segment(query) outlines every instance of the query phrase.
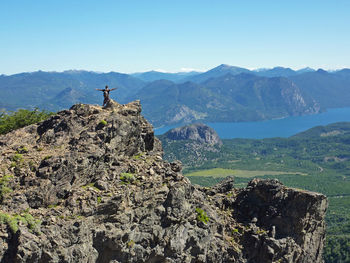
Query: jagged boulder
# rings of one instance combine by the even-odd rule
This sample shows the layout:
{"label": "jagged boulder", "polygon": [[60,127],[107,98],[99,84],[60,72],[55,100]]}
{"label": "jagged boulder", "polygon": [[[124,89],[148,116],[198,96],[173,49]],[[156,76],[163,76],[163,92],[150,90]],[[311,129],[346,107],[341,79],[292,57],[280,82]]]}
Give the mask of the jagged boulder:
{"label": "jagged boulder", "polygon": [[141,115],[141,108],[139,100],[125,105],[114,102],[104,108],[98,106],[78,104],[67,110],[59,112],[46,121],[17,130],[0,137],[0,181],[2,199],[0,215],[0,262],[150,262],[286,262],[322,262],[321,258],[325,232],[324,218],[327,201],[324,195],[288,188],[274,180],[253,180],[246,189],[235,189],[233,177],[210,189],[192,185],[181,173],[181,162],[168,163],[162,160],[162,151],[159,141],[154,137],[152,127]]}

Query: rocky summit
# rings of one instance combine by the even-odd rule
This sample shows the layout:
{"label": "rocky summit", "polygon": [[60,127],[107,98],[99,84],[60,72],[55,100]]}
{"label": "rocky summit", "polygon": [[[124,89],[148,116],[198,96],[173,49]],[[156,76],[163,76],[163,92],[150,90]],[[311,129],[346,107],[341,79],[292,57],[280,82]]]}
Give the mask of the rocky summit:
{"label": "rocky summit", "polygon": [[191,184],[181,173],[181,163],[163,161],[161,144],[154,136],[152,127],[141,115],[141,106],[138,100],[122,106],[112,101],[104,108],[99,106],[78,104],[60,112],[45,121],[0,136],[0,254],[1,262],[97,262],[101,263],[114,262],[166,262],[170,263],[197,262],[248,262],[252,263],[273,262],[321,262],[325,233],[324,217],[328,201],[324,195],[285,187],[277,180],[252,180],[245,189],[234,188],[234,179],[230,177],[212,188],[205,188]]}

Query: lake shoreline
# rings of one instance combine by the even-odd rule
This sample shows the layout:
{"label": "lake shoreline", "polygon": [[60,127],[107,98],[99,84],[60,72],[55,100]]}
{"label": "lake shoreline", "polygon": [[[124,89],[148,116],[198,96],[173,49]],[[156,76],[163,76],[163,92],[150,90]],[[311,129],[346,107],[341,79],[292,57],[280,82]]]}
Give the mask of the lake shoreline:
{"label": "lake shoreline", "polygon": [[[245,138],[256,139],[279,137],[286,138],[314,127],[317,126],[322,126],[337,122],[350,122],[350,107],[344,108],[332,108],[317,114],[287,117],[270,120],[265,120],[253,122],[203,122],[215,130],[221,139]],[[173,125],[171,126],[164,126],[159,128],[155,128],[155,135],[160,135],[173,128],[184,126],[185,125]]]}

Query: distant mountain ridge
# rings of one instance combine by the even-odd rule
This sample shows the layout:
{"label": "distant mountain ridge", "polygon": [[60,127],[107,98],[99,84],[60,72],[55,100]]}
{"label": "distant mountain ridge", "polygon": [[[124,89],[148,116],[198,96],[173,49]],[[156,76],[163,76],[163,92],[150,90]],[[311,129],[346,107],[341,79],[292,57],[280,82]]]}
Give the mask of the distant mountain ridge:
{"label": "distant mountain ridge", "polygon": [[8,76],[0,74],[0,109],[13,110],[20,108],[38,108],[56,111],[68,107],[75,103],[86,103],[101,104],[103,99],[100,93],[94,89],[102,88],[106,85],[119,88],[110,94],[111,98],[123,103],[136,99],[141,99],[144,106],[144,113],[152,122],[156,126],[180,123],[191,123],[199,120],[212,121],[252,121],[306,114],[318,113],[322,110],[329,108],[350,106],[350,69],[344,69],[330,72],[320,69],[316,71],[309,68],[298,70],[281,67],[266,69],[252,70],[223,64],[205,72],[190,72],[168,73],[154,71],[130,74],[116,73],[118,72],[101,73],[79,70],[73,70],[61,72],[44,72],[22,73]]}
{"label": "distant mountain ridge", "polygon": [[0,90],[1,94],[0,101],[0,108],[5,108],[9,110],[13,110],[19,107],[26,108],[38,107],[54,111],[72,106],[72,99],[65,95],[68,89],[75,94],[80,94],[74,102],[87,103],[101,103],[101,94],[94,89],[99,88],[104,88],[105,84],[111,87],[118,87],[118,90],[111,92],[111,98],[118,97],[120,101],[127,96],[140,89],[144,86],[144,82],[127,74],[113,72],[107,73],[99,73],[83,71],[48,72],[38,71],[31,73],[22,73],[9,76],[4,75],[0,76]]}
{"label": "distant mountain ridge", "polygon": [[139,98],[143,103],[145,116],[151,120],[154,125],[159,126],[163,124],[186,123],[199,121],[220,122],[251,121],[316,113],[320,112],[320,107],[316,101],[303,97],[299,89],[293,82],[286,78],[267,78],[244,73],[237,75],[228,74],[217,78],[212,78],[205,82],[200,84],[189,82],[178,84],[164,80],[151,82],[128,100]]}
{"label": "distant mountain ridge", "polygon": [[150,71],[146,72],[136,73],[129,74],[132,76],[140,79],[147,82],[164,79],[169,80],[175,82],[181,82],[183,79],[188,77],[197,75],[201,73],[201,72],[192,71],[190,72],[185,72],[169,73],[154,71]]}
{"label": "distant mountain ridge", "polygon": [[172,73],[155,71],[154,70],[145,72],[133,73],[129,75],[140,79],[147,82],[150,82],[163,79],[172,81],[177,83],[181,83],[189,81],[197,83],[200,83],[209,79],[219,77],[228,74],[237,75],[243,73],[248,73],[253,74],[258,76],[269,77],[288,77],[297,75],[302,74],[308,72],[313,72],[317,70],[307,67],[298,70],[294,70],[290,68],[281,67],[267,68],[252,70],[240,67],[232,66],[226,64],[222,64],[218,66],[205,72],[196,72],[198,71]]}
{"label": "distant mountain ridge", "polygon": [[234,66],[231,66],[226,64],[222,64],[206,72],[189,77],[184,80],[189,81],[191,81],[196,83],[200,83],[205,81],[211,78],[221,77],[222,76],[228,74],[236,75],[242,73],[250,73],[251,71],[247,69]]}
{"label": "distant mountain ridge", "polygon": [[301,91],[304,96],[312,97],[319,102],[322,107],[326,108],[349,107],[350,105],[350,69],[345,69],[334,72],[328,72],[319,68],[317,71],[312,72],[308,72],[290,77],[291,80],[299,87]]}

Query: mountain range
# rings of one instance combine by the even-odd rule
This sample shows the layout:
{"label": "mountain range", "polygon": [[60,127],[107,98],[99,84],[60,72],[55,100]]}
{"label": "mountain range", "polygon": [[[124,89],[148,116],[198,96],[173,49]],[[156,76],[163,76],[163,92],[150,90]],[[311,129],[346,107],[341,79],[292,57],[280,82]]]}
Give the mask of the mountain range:
{"label": "mountain range", "polygon": [[295,71],[289,68],[277,67],[270,69],[252,70],[223,64],[205,72],[194,72],[166,73],[153,71],[140,73],[128,74],[114,72],[100,73],[85,71],[44,72],[22,73],[8,76],[0,75],[0,109],[9,110],[15,110],[19,108],[32,108],[36,107],[53,111],[64,109],[76,103],[91,103],[98,104],[102,102],[102,94],[94,90],[108,85],[112,88],[118,87],[116,91],[111,92],[111,98],[123,103],[136,99],[140,99],[143,105],[143,114],[156,126],[169,125],[181,123],[190,123],[196,121],[252,121],[307,114],[313,114],[329,108],[350,106],[350,69],[330,72],[321,69],[315,70],[308,68]]}
{"label": "mountain range", "polygon": [[216,78],[212,78],[203,83],[199,84],[192,82],[188,82],[177,84],[166,80],[162,80],[151,82],[130,98],[130,100],[141,98],[145,116],[153,121],[154,125],[159,126],[163,124],[186,123],[202,120],[213,122],[217,121],[224,122],[244,121],[248,120],[253,121],[313,113],[317,113],[321,110],[319,104],[311,99],[307,99],[303,97],[300,90],[291,80],[284,78],[267,78],[244,73],[237,75],[227,74],[221,77]]}
{"label": "mountain range", "polygon": [[175,82],[182,82],[185,78],[193,76],[200,74],[200,72],[193,71],[189,72],[168,73],[165,72],[152,71],[137,73],[129,74],[132,76],[140,79],[147,82],[163,79],[169,80]]}
{"label": "mountain range", "polygon": [[37,107],[50,110],[55,111],[69,107],[75,103],[100,103],[101,99],[101,94],[94,89],[103,87],[108,84],[111,88],[118,87],[118,90],[112,92],[111,96],[117,96],[121,99],[139,90],[145,85],[144,81],[133,77],[127,74],[113,72],[107,73],[98,73],[86,71],[66,71],[61,73],[55,72],[48,72],[39,71],[31,73],[22,73],[9,76],[0,75],[0,89],[1,93],[0,102],[0,108],[4,108],[8,110],[13,110],[17,108],[30,108]]}

